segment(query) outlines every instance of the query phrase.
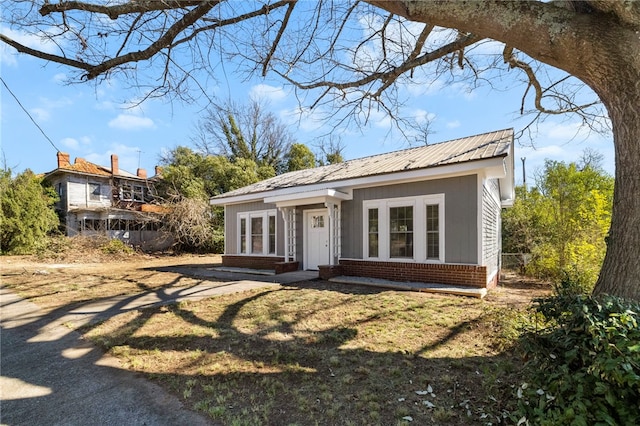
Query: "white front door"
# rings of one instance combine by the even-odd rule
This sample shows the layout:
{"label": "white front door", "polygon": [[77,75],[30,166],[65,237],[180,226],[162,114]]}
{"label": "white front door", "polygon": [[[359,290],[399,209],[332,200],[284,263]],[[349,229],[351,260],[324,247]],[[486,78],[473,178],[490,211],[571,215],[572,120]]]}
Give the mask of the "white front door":
{"label": "white front door", "polygon": [[325,265],[329,264],[329,224],[327,210],[309,210],[305,212],[305,232],[304,236],[305,244],[305,260],[304,269],[309,270],[318,270],[318,265]]}

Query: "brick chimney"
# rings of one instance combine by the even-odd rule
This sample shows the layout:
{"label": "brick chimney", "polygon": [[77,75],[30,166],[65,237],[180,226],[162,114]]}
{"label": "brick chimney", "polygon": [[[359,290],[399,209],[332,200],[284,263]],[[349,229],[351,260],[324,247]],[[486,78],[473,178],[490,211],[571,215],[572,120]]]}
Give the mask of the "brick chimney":
{"label": "brick chimney", "polygon": [[147,178],[147,174],[146,170],[142,168],[138,168],[137,171],[137,176],[141,178],[145,179]]}
{"label": "brick chimney", "polygon": [[57,152],[57,158],[58,168],[62,168],[70,166],[70,157],[69,153]]}
{"label": "brick chimney", "polygon": [[111,169],[112,175],[118,175],[119,173],[119,168],[118,157],[116,154],[112,154],[111,157]]}

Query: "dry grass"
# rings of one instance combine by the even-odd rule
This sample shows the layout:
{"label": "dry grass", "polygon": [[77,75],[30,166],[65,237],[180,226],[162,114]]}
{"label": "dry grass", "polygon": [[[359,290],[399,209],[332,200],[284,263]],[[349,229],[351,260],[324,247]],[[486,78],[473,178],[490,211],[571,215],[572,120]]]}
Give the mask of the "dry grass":
{"label": "dry grass", "polygon": [[307,283],[302,286],[237,294],[121,315],[85,332],[87,336],[121,359],[126,368],[140,372],[168,387],[190,406],[225,424],[267,425],[312,424],[409,424],[411,419],[417,424],[483,424],[501,421],[512,405],[512,384],[516,382],[520,361],[498,351],[496,336],[501,325],[494,308],[475,299],[396,292],[373,292],[355,289],[345,292],[344,288],[323,283]]}
{"label": "dry grass", "polygon": [[[301,425],[424,424],[455,425],[503,423],[514,403],[512,386],[517,383],[521,361],[505,349],[513,340],[512,319],[522,313],[530,296],[543,294],[547,289],[540,285],[527,286],[526,282],[514,280],[515,285],[493,292],[486,300],[392,291],[378,291],[317,281],[289,287],[236,294],[121,314],[103,323],[82,329],[83,333],[122,361],[122,365],[162,384],[184,401],[185,405],[211,416],[212,422],[230,425]],[[121,294],[132,294],[154,288],[193,284],[198,280],[174,273],[158,271],[160,265],[213,263],[220,260],[216,257],[159,258],[135,256],[113,264],[50,265],[25,258],[3,258],[3,284],[48,309],[67,309],[78,303]]]}

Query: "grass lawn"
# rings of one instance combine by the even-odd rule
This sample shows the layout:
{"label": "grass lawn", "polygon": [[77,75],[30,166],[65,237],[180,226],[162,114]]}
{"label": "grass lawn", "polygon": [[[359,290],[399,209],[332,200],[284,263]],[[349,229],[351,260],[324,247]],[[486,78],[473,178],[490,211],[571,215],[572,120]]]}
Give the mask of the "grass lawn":
{"label": "grass lawn", "polygon": [[521,361],[499,351],[505,308],[494,308],[476,299],[427,295],[392,291],[370,292],[364,289],[348,289],[323,283],[308,283],[302,286],[237,294],[121,315],[86,331],[88,337],[122,360],[126,368],[140,372],[163,384],[183,399],[185,404],[224,424],[234,425],[385,424],[496,424],[510,409]]}
{"label": "grass lawn", "polygon": [[[462,297],[380,290],[312,281],[288,287],[265,289],[125,313],[80,331],[120,360],[125,367],[161,384],[182,399],[185,405],[210,417],[213,424],[238,425],[424,425],[513,424],[507,417],[515,404],[515,389],[520,383],[522,360],[507,349],[511,342],[511,319],[525,311],[525,305]],[[96,270],[78,268],[38,275],[7,274],[3,283],[51,311],[110,294],[126,294],[160,286],[191,284],[186,277],[130,267],[124,270],[113,265]]]}

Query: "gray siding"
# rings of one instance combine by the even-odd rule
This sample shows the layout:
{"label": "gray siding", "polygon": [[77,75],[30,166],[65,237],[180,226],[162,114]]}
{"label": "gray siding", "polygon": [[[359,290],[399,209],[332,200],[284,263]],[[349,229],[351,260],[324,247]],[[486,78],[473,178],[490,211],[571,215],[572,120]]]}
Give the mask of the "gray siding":
{"label": "gray siding", "polygon": [[[253,202],[244,204],[228,205],[225,208],[225,254],[238,254],[239,252],[237,245],[238,237],[237,233],[238,223],[237,214],[239,213],[266,210],[271,210],[277,207],[273,204],[266,204],[262,202]],[[282,216],[280,212],[276,212],[276,255],[284,256],[284,224]]]}
{"label": "gray siding", "polygon": [[359,189],[353,191],[353,200],[342,203],[342,256],[346,258],[362,259],[363,255],[363,223],[362,203],[366,200],[385,199],[445,193],[444,207],[445,211],[445,262],[450,263],[477,263],[478,231],[477,211],[478,207],[477,186],[477,176],[473,175],[427,181]]}
{"label": "gray siding", "polygon": [[489,276],[498,270],[501,247],[500,229],[501,219],[501,209],[499,199],[499,187],[497,179],[491,179],[486,181],[483,186],[482,207],[482,233],[483,265],[487,266],[487,271]]}

